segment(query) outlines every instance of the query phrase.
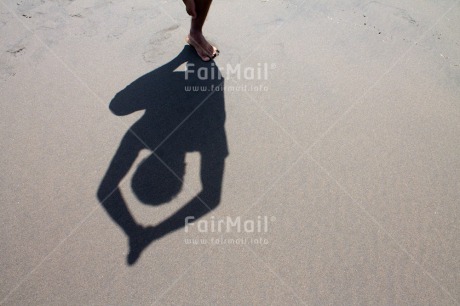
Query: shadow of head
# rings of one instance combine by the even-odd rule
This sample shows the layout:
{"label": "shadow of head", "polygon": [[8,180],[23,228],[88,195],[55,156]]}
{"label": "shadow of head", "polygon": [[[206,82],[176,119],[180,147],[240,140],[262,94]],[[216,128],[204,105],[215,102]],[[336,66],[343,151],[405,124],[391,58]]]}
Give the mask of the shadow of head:
{"label": "shadow of head", "polygon": [[132,178],[131,185],[133,191],[137,198],[143,203],[149,205],[159,205],[170,202],[181,191],[185,173],[185,155],[173,151],[166,155],[160,158],[153,154],[144,159],[136,170]]}

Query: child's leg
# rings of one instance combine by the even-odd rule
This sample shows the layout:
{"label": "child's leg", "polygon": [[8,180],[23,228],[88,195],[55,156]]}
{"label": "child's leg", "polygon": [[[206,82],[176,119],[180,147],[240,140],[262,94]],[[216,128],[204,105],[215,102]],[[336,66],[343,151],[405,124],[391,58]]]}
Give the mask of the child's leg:
{"label": "child's leg", "polygon": [[187,8],[187,12],[192,16],[190,32],[187,38],[187,42],[195,48],[198,54],[204,61],[208,61],[217,55],[217,49],[210,44],[204,37],[202,32],[204,23],[206,19],[212,0],[195,0],[194,5],[190,3],[193,0],[185,0]]}
{"label": "child's leg", "polygon": [[193,18],[196,18],[196,13],[195,4],[194,0],[183,0],[183,1],[186,6],[186,10],[189,15]]}

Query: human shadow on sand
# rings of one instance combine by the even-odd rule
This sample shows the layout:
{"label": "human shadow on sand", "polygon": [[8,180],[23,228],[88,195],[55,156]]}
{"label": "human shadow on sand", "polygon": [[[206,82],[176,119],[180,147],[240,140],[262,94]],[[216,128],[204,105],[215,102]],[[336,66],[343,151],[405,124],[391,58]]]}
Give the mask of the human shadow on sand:
{"label": "human shadow on sand", "polygon": [[[134,81],[114,97],[110,104],[110,109],[116,116],[123,116],[145,109],[144,115],[128,129],[121,142],[98,189],[97,197],[109,215],[128,237],[130,250],[127,259],[129,265],[134,264],[140,256],[142,251],[152,242],[184,226],[186,217],[200,218],[218,206],[220,201],[225,159],[228,154],[226,136],[224,127],[225,113],[223,86],[223,78],[219,78],[218,69],[214,62],[202,62],[190,47],[185,46],[178,56],[166,64]],[[120,190],[119,185],[133,165],[142,149],[148,149],[150,153],[139,165],[132,176],[131,185],[133,192],[142,203],[155,206],[170,202],[181,191],[185,172],[185,156],[187,152],[199,152],[201,157],[200,174],[202,189],[196,196],[173,214],[158,224],[144,227],[138,224],[129,210]],[[174,70],[186,62],[188,72]]]}

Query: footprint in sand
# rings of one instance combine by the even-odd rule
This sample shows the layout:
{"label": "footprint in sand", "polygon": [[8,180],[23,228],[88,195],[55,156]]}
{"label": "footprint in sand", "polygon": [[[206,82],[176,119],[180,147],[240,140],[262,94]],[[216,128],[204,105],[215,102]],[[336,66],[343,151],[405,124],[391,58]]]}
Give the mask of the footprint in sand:
{"label": "footprint in sand", "polygon": [[171,42],[170,38],[172,37],[173,32],[179,28],[179,24],[175,24],[167,28],[157,32],[153,34],[153,37],[149,41],[147,49],[143,54],[143,58],[145,62],[151,63],[155,63],[160,55],[164,54],[166,49],[167,50],[171,48],[178,42]]}
{"label": "footprint in sand", "polygon": [[25,47],[16,47],[12,48],[8,50],[7,49],[7,53],[9,53],[13,55],[13,56],[17,56],[22,54],[25,49]]}
{"label": "footprint in sand", "polygon": [[10,78],[14,76],[16,74],[14,71],[12,66],[0,60],[0,82],[2,82],[6,81]]}

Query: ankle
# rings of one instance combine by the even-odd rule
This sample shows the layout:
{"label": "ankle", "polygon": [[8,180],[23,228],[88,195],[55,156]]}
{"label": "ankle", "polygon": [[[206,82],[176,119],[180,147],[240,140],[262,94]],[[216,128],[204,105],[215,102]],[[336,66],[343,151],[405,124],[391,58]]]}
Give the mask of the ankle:
{"label": "ankle", "polygon": [[189,35],[194,36],[194,37],[201,36],[203,35],[201,29],[197,29],[191,28],[190,31]]}

